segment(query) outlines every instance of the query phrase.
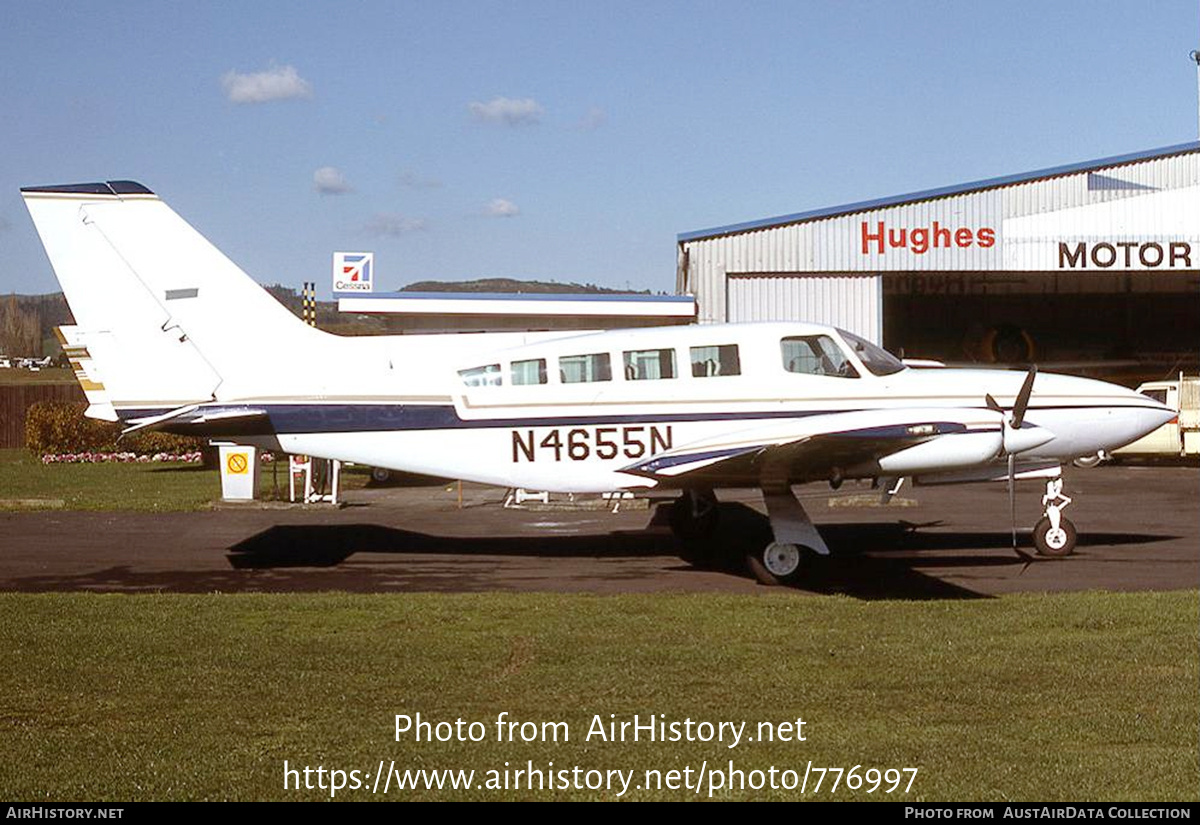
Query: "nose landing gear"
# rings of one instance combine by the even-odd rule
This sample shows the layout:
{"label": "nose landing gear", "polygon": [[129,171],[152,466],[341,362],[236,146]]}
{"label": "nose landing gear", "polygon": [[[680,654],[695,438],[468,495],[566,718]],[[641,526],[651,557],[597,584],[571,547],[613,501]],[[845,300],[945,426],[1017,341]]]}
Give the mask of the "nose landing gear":
{"label": "nose landing gear", "polygon": [[1076,546],[1077,534],[1074,524],[1060,512],[1073,501],[1062,493],[1063,481],[1061,477],[1047,481],[1046,492],[1042,499],[1045,511],[1043,516],[1034,527],[1033,536],[1034,545],[1039,555],[1054,557],[1063,557],[1071,554]]}

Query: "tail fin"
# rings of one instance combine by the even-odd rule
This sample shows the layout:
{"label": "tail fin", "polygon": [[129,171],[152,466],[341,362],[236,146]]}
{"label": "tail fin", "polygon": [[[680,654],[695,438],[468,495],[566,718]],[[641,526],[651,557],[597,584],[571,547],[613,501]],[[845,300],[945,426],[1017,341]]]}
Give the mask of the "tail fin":
{"label": "tail fin", "polygon": [[147,188],[131,181],[100,183],[24,188],[22,194],[80,329],[88,338],[91,355],[104,375],[110,403],[117,409],[159,409],[244,395],[260,373],[247,366],[270,352],[294,353],[315,346],[323,334],[303,324]]}

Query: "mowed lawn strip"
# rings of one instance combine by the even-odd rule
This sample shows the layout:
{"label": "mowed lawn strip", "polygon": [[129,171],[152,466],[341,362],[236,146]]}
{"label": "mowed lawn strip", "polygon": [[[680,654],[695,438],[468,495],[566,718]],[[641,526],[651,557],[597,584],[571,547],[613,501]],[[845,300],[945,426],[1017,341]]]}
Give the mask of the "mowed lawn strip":
{"label": "mowed lawn strip", "polygon": [[[0,509],[28,509],[33,500],[59,501],[65,509],[94,510],[182,511],[207,509],[220,494],[220,478],[216,470],[206,470],[199,464],[160,462],[132,463],[66,463],[44,464],[40,458],[22,449],[0,450]],[[270,476],[267,468],[266,484],[270,487]]]}
{"label": "mowed lawn strip", "polygon": [[[474,769],[474,785],[501,782],[501,788],[390,790],[389,799],[614,799],[616,791],[511,788],[516,769],[635,771],[626,799],[695,799],[693,790],[644,787],[646,771],[691,770],[692,784],[701,765],[746,772],[816,767],[919,768],[909,795],[826,785],[807,799],[976,800],[1195,800],[1200,781],[1197,753],[1198,660],[1197,593],[1019,595],[980,601],[864,602],[841,597],[666,595],[587,596],[550,594],[0,595],[0,644],[7,654],[0,682],[0,797],[17,800],[328,799],[329,790],[284,790],[284,767],[356,770],[369,787],[382,759],[386,769]],[[612,741],[586,736],[594,721],[632,721],[633,714],[666,722],[746,722],[743,743],[684,741]],[[417,742],[410,731],[395,741],[395,714],[435,722],[483,722],[485,741]],[[803,717],[805,741],[758,741],[758,722],[793,722]],[[502,710],[509,721],[537,723],[538,741],[497,742],[496,718]],[[719,799],[797,799],[799,792],[766,787],[713,790]],[[541,741],[544,722],[567,722],[570,740]],[[345,788],[337,799],[375,799],[367,790]]]}
{"label": "mowed lawn strip", "polygon": [[[221,496],[221,482],[218,470],[205,468],[198,463],[162,462],[47,463],[23,449],[0,449],[0,510],[29,509],[42,499],[48,507],[78,510],[188,511],[209,509]],[[260,463],[260,499],[286,499],[288,492],[288,464],[281,460],[274,464]],[[342,489],[362,488],[369,480],[369,467],[343,468],[340,485]]]}

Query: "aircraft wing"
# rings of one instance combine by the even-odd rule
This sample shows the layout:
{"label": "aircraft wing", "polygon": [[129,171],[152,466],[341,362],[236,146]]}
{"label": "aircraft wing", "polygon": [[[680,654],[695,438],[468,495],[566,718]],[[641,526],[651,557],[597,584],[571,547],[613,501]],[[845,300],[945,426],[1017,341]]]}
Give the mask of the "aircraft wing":
{"label": "aircraft wing", "polygon": [[[819,414],[770,422],[759,426],[707,440],[682,445],[626,467],[623,472],[655,479],[664,486],[702,485],[721,486],[752,485],[774,482],[799,483],[848,475],[866,475],[959,469],[993,461],[1001,449],[1001,420],[998,414],[986,409],[932,409],[874,410]],[[895,465],[887,470],[879,466],[881,462]]]}

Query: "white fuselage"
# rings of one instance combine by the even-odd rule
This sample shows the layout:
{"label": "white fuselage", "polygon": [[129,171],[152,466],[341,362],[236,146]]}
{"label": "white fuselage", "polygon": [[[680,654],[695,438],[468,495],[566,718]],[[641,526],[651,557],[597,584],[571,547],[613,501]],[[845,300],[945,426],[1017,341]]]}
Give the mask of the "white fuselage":
{"label": "white fuselage", "polygon": [[[1001,417],[984,403],[988,394],[1010,409],[1026,374],[1014,371],[904,368],[878,375],[841,333],[816,325],[771,323],[622,330],[568,336],[437,336],[338,340],[349,346],[330,349],[331,362],[281,369],[263,380],[263,391],[219,397],[213,406],[247,405],[267,409],[280,447],[287,451],[497,485],[567,492],[595,492],[672,485],[670,476],[628,472],[654,455],[691,451],[691,456],[721,455],[748,444],[775,445],[830,433],[831,428],[871,429],[947,421],[957,429],[869,464],[845,468],[847,476],[937,474],[999,463]],[[1045,373],[1036,378],[1025,427],[1007,447],[1024,463],[1059,462],[1126,444],[1168,420],[1171,412],[1150,399],[1110,383]],[[821,365],[809,350],[787,362],[797,347],[821,339],[837,345],[843,361]]]}

